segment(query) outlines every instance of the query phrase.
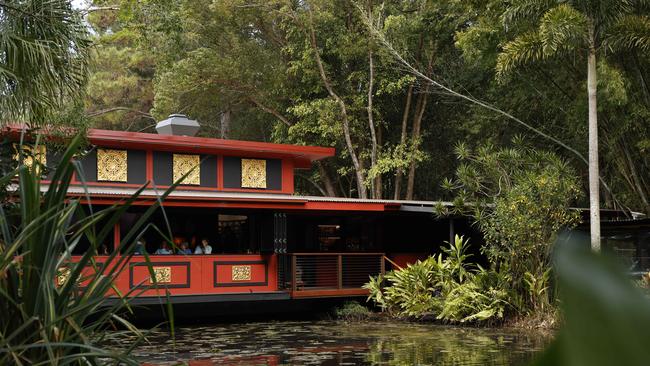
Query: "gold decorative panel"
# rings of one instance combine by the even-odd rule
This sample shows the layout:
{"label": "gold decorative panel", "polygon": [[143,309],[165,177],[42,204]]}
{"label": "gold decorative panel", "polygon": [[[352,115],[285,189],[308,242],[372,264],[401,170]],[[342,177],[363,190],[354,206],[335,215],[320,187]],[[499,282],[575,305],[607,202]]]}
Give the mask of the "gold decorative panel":
{"label": "gold decorative panel", "polygon": [[62,286],[66,283],[70,276],[71,272],[70,268],[66,267],[62,267],[58,269],[56,277],[56,282],[57,286]]}
{"label": "gold decorative panel", "polygon": [[34,151],[34,148],[28,145],[22,145],[22,147],[18,144],[14,144],[14,149],[16,152],[14,156],[14,160],[17,161],[20,159],[19,149],[22,148],[23,162],[26,166],[31,168],[33,166],[34,158],[42,165],[45,166],[47,162],[46,155],[46,148],[44,145],[40,145],[37,147],[37,151]]}
{"label": "gold decorative panel", "polygon": [[[170,283],[171,281],[171,267],[153,267],[152,269],[154,273],[156,282],[159,283]],[[150,283],[151,283],[155,282],[150,277]]]}
{"label": "gold decorative panel", "polygon": [[97,181],[104,181],[127,182],[127,151],[123,150],[101,149],[97,149]]}
{"label": "gold decorative panel", "polygon": [[191,173],[180,183],[188,185],[200,185],[200,155],[177,154],[173,154],[173,177],[174,183],[180,179],[186,174],[191,171]]}
{"label": "gold decorative panel", "polygon": [[251,279],[251,274],[252,270],[250,265],[233,265],[232,268],[232,272],[231,277],[232,281],[250,281]]}
{"label": "gold decorative panel", "polygon": [[244,188],[267,188],[266,175],[266,160],[254,159],[241,159],[241,171],[242,175],[241,182],[241,186]]}

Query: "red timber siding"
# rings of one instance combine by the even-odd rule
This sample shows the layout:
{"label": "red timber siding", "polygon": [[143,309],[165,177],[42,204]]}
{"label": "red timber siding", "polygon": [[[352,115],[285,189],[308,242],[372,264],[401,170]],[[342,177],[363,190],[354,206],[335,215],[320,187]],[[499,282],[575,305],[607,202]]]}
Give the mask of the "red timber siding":
{"label": "red timber siding", "polygon": [[[153,289],[145,290],[141,296],[164,296],[167,289],[171,295],[197,295],[266,292],[277,292],[277,257],[273,255],[150,255],[150,266],[155,269],[168,267],[171,271],[171,281],[167,283],[158,283],[159,289]],[[115,281],[118,290],[124,294],[134,288],[142,288],[151,287],[149,267],[144,257],[140,256],[134,256],[117,277]],[[232,267],[237,265],[250,266],[251,273],[250,280],[232,281]],[[103,265],[106,257],[100,256],[95,258],[99,266]],[[93,269],[87,268],[86,273],[90,274]],[[80,257],[72,257],[73,262]]]}

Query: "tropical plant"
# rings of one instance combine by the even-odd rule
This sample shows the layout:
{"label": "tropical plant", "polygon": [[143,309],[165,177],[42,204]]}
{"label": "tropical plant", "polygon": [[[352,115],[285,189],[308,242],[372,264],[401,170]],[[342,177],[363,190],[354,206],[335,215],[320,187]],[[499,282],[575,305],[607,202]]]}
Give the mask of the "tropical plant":
{"label": "tropical plant", "polygon": [[[79,149],[82,138],[77,136],[62,155],[61,162],[52,173],[49,185],[41,185],[41,177],[46,168],[35,158],[28,165],[21,155],[16,169],[0,178],[0,183],[13,182],[9,185],[8,198],[0,206],[0,329],[0,364],[37,365],[100,364],[108,360],[129,364],[138,364],[129,355],[130,348],[122,352],[114,352],[97,346],[105,330],[116,325],[123,327],[136,334],[134,346],[144,335],[119,314],[128,309],[128,299],[138,295],[140,290],[121,294],[113,285],[113,279],[127,266],[133,252],[135,242],[145,227],[149,216],[160,206],[155,202],[125,235],[119,246],[99,264],[95,259],[100,245],[110,234],[111,229],[144,187],[120,204],[96,212],[90,205],[86,211],[79,199],[69,199],[66,194],[73,175],[79,168],[79,163],[73,160]],[[83,240],[90,244],[88,250],[74,262],[70,261],[72,252]],[[110,294],[117,296],[118,301],[108,307],[105,303],[105,297]],[[170,190],[161,195],[161,201],[169,194]]]}
{"label": "tropical plant", "polygon": [[455,322],[489,322],[502,320],[510,306],[506,283],[509,278],[499,273],[494,273],[467,262],[469,243],[461,237],[456,236],[454,242],[443,248],[446,258],[441,253],[408,265],[402,269],[392,271],[372,279],[363,287],[369,290],[368,301],[372,301],[390,314],[399,316],[416,317],[431,315],[442,321]]}
{"label": "tropical plant", "polygon": [[[539,296],[532,300],[525,280],[531,276],[541,279],[547,276],[553,245],[558,234],[564,229],[571,228],[579,222],[579,212],[570,208],[572,204],[580,195],[579,185],[572,168],[563,160],[553,153],[528,148],[515,140],[515,147],[507,149],[496,149],[490,145],[473,151],[462,144],[456,147],[460,162],[455,179],[445,181],[444,186],[455,194],[455,210],[471,215],[484,236],[486,244],[480,249],[487,257],[491,269],[495,271],[507,270],[512,280],[505,286],[517,293],[516,305],[519,310],[537,309],[541,303],[548,304],[549,300],[547,291],[541,291],[546,285],[533,291]],[[442,214],[448,213],[448,208],[440,207],[438,211]]]}
{"label": "tropical plant", "polygon": [[522,33],[513,40],[505,44],[497,62],[497,73],[506,74],[519,65],[565,55],[576,54],[586,58],[587,74],[589,154],[589,187],[591,242],[592,250],[600,251],[600,193],[598,148],[597,87],[598,78],[597,55],[616,49],[631,48],[650,49],[650,17],[638,14],[638,6],[644,2],[635,0],[613,0],[601,1],[581,0],[563,1],[533,0],[521,0],[513,3],[504,14],[505,24],[538,22],[536,27]]}
{"label": "tropical plant", "polygon": [[89,34],[79,12],[73,9],[71,2],[66,0],[33,0],[23,1],[9,0],[0,2],[0,123],[14,122],[18,120],[38,125],[42,125],[53,112],[64,107],[65,103],[75,99],[83,93],[87,75],[87,66],[90,43]]}

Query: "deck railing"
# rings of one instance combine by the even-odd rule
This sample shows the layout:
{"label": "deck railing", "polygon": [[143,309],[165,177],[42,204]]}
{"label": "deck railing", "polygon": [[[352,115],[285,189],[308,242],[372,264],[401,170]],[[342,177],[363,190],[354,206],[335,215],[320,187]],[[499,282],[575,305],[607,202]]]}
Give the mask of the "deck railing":
{"label": "deck railing", "polygon": [[384,253],[293,253],[284,255],[279,260],[279,288],[291,291],[294,297],[363,295],[367,292],[361,287],[368,282],[370,276],[375,276],[384,272]]}

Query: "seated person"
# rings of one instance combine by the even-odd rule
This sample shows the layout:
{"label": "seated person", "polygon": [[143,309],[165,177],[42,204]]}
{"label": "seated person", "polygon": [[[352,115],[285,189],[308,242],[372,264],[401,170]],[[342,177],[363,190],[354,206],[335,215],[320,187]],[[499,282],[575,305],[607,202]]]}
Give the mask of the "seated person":
{"label": "seated person", "polygon": [[142,254],[146,253],[146,241],[143,239],[141,239],[137,241],[135,246],[134,249],[134,255],[144,255]]}
{"label": "seated person", "polygon": [[173,254],[172,250],[170,249],[168,244],[167,242],[163,242],[161,245],[161,247],[155,251],[155,254],[160,255],[168,255]]}
{"label": "seated person", "polygon": [[212,248],[209,244],[207,238],[203,238],[201,241],[200,245],[197,246],[195,250],[194,254],[211,254],[212,252]]}
{"label": "seated person", "polygon": [[184,254],[182,255],[192,254],[191,248],[190,250],[189,248],[189,244],[186,242],[182,242],[179,249],[178,250],[178,254]]}

